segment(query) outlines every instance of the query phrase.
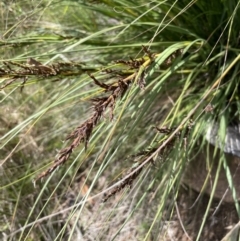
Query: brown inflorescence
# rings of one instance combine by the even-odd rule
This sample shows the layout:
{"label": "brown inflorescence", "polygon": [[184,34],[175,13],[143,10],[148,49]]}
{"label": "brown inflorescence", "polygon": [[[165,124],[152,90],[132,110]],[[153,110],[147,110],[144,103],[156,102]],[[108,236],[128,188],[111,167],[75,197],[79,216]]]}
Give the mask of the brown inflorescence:
{"label": "brown inflorescence", "polygon": [[[126,187],[130,187],[131,188],[133,181],[138,177],[141,172],[149,163],[154,164],[154,162],[153,158],[150,158],[152,154],[156,152],[158,149],[158,147],[152,147],[147,150],[143,151],[140,152],[134,155],[133,155],[129,157],[133,159],[137,158],[137,166],[133,168],[130,168],[125,176],[119,184],[110,191],[104,194],[102,201],[105,202],[111,197],[113,196],[122,190]],[[183,130],[175,134],[173,139],[170,140],[164,148],[162,148],[160,153],[157,154],[161,157],[159,158],[164,161],[164,160],[168,155],[174,146],[174,143],[177,141],[182,134],[185,139],[189,136],[193,123],[190,121],[189,125],[185,128],[184,127],[184,132],[183,134]],[[172,128],[164,127],[161,128],[155,127],[158,132],[160,133],[168,136],[176,130],[176,128]],[[163,143],[161,142],[157,144],[159,146]]]}
{"label": "brown inflorescence", "polygon": [[[103,83],[98,80],[91,74],[92,70],[85,68],[83,69],[81,64],[67,63],[61,63],[44,65],[34,59],[30,58],[27,64],[19,64],[10,62],[5,63],[6,69],[0,69],[0,76],[8,76],[10,80],[1,88],[4,88],[9,85],[17,79],[24,77],[22,87],[27,79],[28,75],[36,75],[44,77],[49,77],[61,74],[66,75],[70,74],[66,67],[72,68],[77,67],[76,73],[87,73],[97,86],[103,89],[105,93],[109,93],[104,96],[96,97],[91,99],[93,106],[93,113],[89,118],[77,127],[67,136],[66,141],[70,141],[70,144],[65,148],[60,151],[52,166],[36,178],[36,181],[50,174],[58,167],[66,162],[70,157],[73,151],[80,143],[84,143],[86,151],[88,143],[94,128],[107,110],[110,114],[110,120],[113,120],[115,105],[117,100],[123,98],[131,83],[137,83],[140,89],[144,89],[146,84],[145,75],[149,66],[154,62],[157,55],[151,53],[147,47],[143,46],[143,50],[145,53],[145,57],[138,59],[129,58],[131,59],[128,61],[122,60],[114,61],[121,67],[123,67],[123,71],[113,70],[106,68],[103,72],[114,76],[116,80],[110,84]],[[132,175],[117,188],[110,196],[127,185],[130,185],[134,179],[138,176],[142,169],[134,170]],[[14,70],[13,70],[10,65],[19,68]],[[151,151],[144,157],[148,157],[152,153]],[[74,74],[74,71],[70,72]]]}

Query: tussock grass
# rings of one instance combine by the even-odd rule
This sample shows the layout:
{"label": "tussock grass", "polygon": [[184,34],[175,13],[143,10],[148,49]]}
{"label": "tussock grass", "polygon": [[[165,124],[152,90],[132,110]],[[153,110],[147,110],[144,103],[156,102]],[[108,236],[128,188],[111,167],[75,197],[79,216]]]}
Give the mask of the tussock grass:
{"label": "tussock grass", "polygon": [[[91,239],[104,240],[166,240],[170,235],[166,225],[171,220],[176,220],[176,211],[182,196],[181,179],[188,163],[194,160],[194,156],[202,150],[207,151],[206,142],[202,138],[206,124],[210,120],[223,123],[227,124],[239,119],[239,33],[238,29],[239,1],[154,1],[147,3],[142,1],[91,1],[32,1],[2,2],[0,6],[2,16],[0,50],[1,55],[0,80],[2,110],[0,119],[1,125],[1,197],[0,204],[3,217],[0,227],[3,239],[10,240],[83,240]],[[208,218],[214,194],[213,190],[206,205],[199,225],[195,228],[186,227],[184,219],[180,228],[183,237],[190,236],[194,240],[200,240],[209,228]],[[222,162],[227,171],[227,164],[223,154],[216,175],[220,173]],[[235,215],[239,215],[239,208],[236,203]],[[230,184],[232,175],[226,171]],[[216,178],[213,187],[218,182]]]}

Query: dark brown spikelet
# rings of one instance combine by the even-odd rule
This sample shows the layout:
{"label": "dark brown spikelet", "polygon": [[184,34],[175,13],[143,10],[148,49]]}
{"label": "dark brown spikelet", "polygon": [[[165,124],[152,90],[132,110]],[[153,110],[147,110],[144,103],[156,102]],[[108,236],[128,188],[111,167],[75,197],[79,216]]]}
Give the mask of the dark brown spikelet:
{"label": "dark brown spikelet", "polygon": [[89,119],[89,120],[85,122],[81,125],[76,128],[71,134],[67,136],[66,140],[70,140],[71,139],[73,140],[72,145],[72,149],[76,148],[81,142],[85,143],[85,149],[87,149],[87,144],[91,135],[94,125],[94,115],[93,117]]}
{"label": "dark brown spikelet", "polygon": [[102,88],[107,92],[111,92],[111,94],[107,96],[103,97],[94,98],[92,99],[94,112],[93,112],[92,116],[83,123],[76,128],[73,132],[69,134],[66,138],[67,141],[72,141],[70,145],[64,149],[59,152],[59,155],[52,166],[46,171],[40,174],[36,179],[36,181],[43,178],[51,173],[59,166],[65,163],[69,158],[73,151],[80,143],[84,143],[85,147],[85,151],[87,149],[88,143],[94,127],[96,126],[106,110],[109,109],[110,111],[110,119],[113,120],[113,113],[115,105],[117,98],[122,98],[127,90],[129,81],[126,83],[121,80],[119,80],[117,85],[109,85],[99,82],[93,75],[89,75],[93,80],[96,85]]}
{"label": "dark brown spikelet", "polygon": [[54,171],[57,167],[65,163],[69,158],[73,151],[80,143],[84,143],[85,145],[85,151],[87,148],[88,142],[91,135],[93,129],[97,122],[98,115],[94,113],[94,115],[82,124],[76,128],[73,132],[66,137],[66,140],[72,140],[71,144],[67,147],[63,149],[59,152],[59,155],[52,166],[46,171],[40,174],[36,179],[36,181],[37,181],[48,175]]}
{"label": "dark brown spikelet", "polygon": [[129,69],[137,69],[145,62],[144,58],[139,59],[135,59],[131,58],[132,59],[128,61],[122,60],[117,60],[114,62],[118,63],[123,64],[129,67]]}
{"label": "dark brown spikelet", "polygon": [[105,202],[111,197],[115,195],[126,187],[127,187],[131,188],[133,181],[138,177],[141,172],[143,168],[144,167],[142,167],[137,170],[135,170],[136,168],[134,169],[133,167],[130,171],[130,175],[117,186],[112,190],[108,193],[105,193],[103,198],[102,201]]}
{"label": "dark brown spikelet", "polygon": [[6,62],[2,62],[4,66],[0,68],[0,78],[4,79],[3,85],[0,87],[0,91],[13,83],[14,83],[20,80],[22,83],[20,86],[22,90],[29,77],[34,76],[40,78],[44,78],[48,77],[53,79],[52,81],[59,80],[60,77],[67,76],[73,76],[80,75],[85,72],[89,71],[89,69],[84,69],[83,64],[70,62],[49,64],[45,65],[38,61],[32,58],[28,58],[27,63],[18,63],[10,61]]}

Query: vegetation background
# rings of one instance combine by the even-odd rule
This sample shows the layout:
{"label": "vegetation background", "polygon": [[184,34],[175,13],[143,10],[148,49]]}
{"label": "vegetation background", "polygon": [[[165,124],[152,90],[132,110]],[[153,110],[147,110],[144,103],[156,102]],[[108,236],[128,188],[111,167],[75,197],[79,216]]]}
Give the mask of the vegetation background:
{"label": "vegetation background", "polygon": [[[159,0],[152,1],[110,0],[95,1],[67,0],[20,1],[1,1],[0,6],[1,19],[0,24],[1,35],[0,44],[1,61],[0,68],[1,99],[0,122],[0,166],[0,184],[1,240],[178,240],[221,240],[239,219],[238,202],[222,205],[217,217],[212,214],[220,201],[214,201],[214,192],[209,196],[198,198],[198,193],[191,190],[191,183],[182,184],[181,179],[188,162],[194,161],[193,155],[205,145],[202,134],[209,119],[217,120],[224,127],[233,119],[239,119],[239,82],[240,36],[239,1]],[[224,161],[220,161],[218,172]]]}

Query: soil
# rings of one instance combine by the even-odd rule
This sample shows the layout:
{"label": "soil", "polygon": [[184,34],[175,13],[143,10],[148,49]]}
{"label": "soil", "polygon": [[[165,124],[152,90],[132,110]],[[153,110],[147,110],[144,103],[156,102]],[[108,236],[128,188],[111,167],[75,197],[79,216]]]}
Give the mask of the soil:
{"label": "soil", "polygon": [[[178,215],[176,209],[173,217],[171,220],[173,225],[169,225],[168,229],[166,230],[167,236],[161,240],[167,241],[171,241],[175,240],[182,241],[196,240],[207,207],[209,202],[209,196],[206,194],[199,196],[199,193],[195,191],[181,187],[179,195],[177,202],[177,207],[179,211]],[[199,240],[218,241],[222,240],[225,235],[237,224],[239,220],[234,203],[224,202],[220,203],[221,199],[215,198],[211,204],[210,212],[207,215],[206,223],[205,224]],[[185,230],[184,233],[182,226]]]}

